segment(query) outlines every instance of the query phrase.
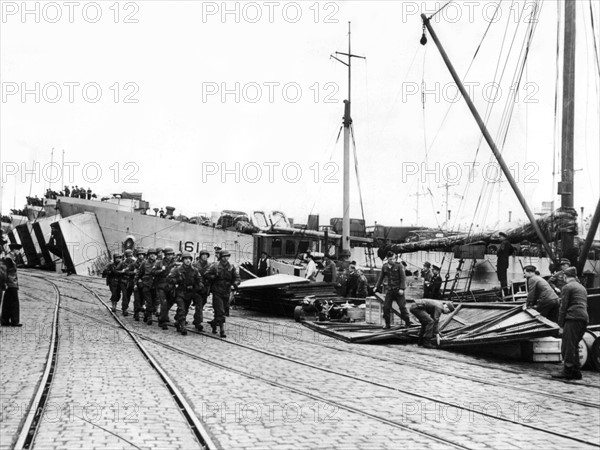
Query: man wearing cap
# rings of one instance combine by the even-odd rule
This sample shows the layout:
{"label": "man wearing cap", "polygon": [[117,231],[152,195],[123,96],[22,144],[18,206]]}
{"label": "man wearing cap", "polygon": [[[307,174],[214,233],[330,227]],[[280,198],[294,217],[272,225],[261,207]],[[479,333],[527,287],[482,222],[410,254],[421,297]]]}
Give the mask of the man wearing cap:
{"label": "man wearing cap", "polygon": [[568,267],[564,272],[566,283],[561,292],[561,300],[558,323],[562,331],[562,339],[561,352],[564,364],[563,372],[551,376],[555,378],[580,380],[582,377],[580,369],[579,352],[579,343],[584,335],[589,318],[587,310],[587,291],[581,284],[577,282],[576,275],[576,267]]}
{"label": "man wearing cap", "polygon": [[561,258],[559,262],[560,266],[560,270],[556,272],[548,279],[548,283],[550,284],[557,294],[560,294],[562,289],[566,284],[566,278],[564,274],[564,271],[571,266],[570,260],[566,258]]}
{"label": "man wearing cap", "polygon": [[174,249],[170,247],[166,247],[164,250],[164,258],[161,260],[157,260],[152,270],[152,272],[154,279],[154,285],[156,292],[156,302],[160,307],[160,315],[158,321],[159,326],[164,330],[168,330],[169,316],[169,311],[176,301],[172,291],[172,286],[169,286],[167,278],[176,265],[174,259]]}
{"label": "man wearing cap", "polygon": [[558,321],[558,317],[560,304],[558,296],[546,280],[536,274],[536,266],[529,265],[524,268],[524,275],[526,279],[527,287],[527,301],[525,306],[528,308],[534,308],[543,316],[555,323]]}
{"label": "man wearing cap", "polygon": [[157,261],[161,261],[164,257],[165,252],[164,252],[163,248],[159,247],[156,248],[157,256]]}
{"label": "man wearing cap", "polygon": [[156,262],[157,253],[155,248],[149,248],[147,252],[147,258],[139,268],[138,277],[138,288],[142,288],[142,296],[144,300],[145,307],[144,316],[144,322],[152,326],[152,315],[155,311],[153,296],[154,286],[154,279],[152,271]]}
{"label": "man wearing cap", "polygon": [[504,232],[500,232],[499,234],[501,241],[500,245],[497,251],[497,274],[500,285],[504,296],[508,294],[507,288],[508,284],[507,279],[507,272],[509,265],[509,258],[514,252],[514,248],[510,243],[507,236]]}
{"label": "man wearing cap", "polygon": [[428,348],[433,348],[437,347],[437,341],[436,339],[438,332],[439,319],[442,313],[447,314],[454,311],[455,307],[451,302],[443,302],[438,300],[424,299],[416,299],[414,304],[410,307],[410,312],[418,319],[421,324],[418,341],[418,345]]}
{"label": "man wearing cap", "polygon": [[392,306],[394,301],[399,305],[401,319],[404,321],[406,327],[410,327],[410,318],[406,307],[405,290],[406,277],[404,268],[401,264],[397,262],[397,258],[396,254],[392,252],[388,252],[387,257],[387,263],[383,266],[378,280],[376,284],[376,291],[381,292],[381,287],[385,278],[387,278],[387,290],[383,310],[383,315],[385,323],[384,329],[390,329]]}
{"label": "man wearing cap", "polygon": [[214,249],[214,263],[217,263],[218,265],[219,259],[219,255],[222,249],[221,247],[217,246],[215,246]]}
{"label": "man wearing cap", "polygon": [[199,255],[198,260],[194,265],[200,274],[204,287],[200,293],[202,301],[202,309],[207,302],[207,300],[209,293],[209,284],[205,277],[211,265],[208,260],[210,256],[210,252],[206,250],[201,250]]}
{"label": "man wearing cap", "polygon": [[264,277],[269,275],[270,261],[268,255],[266,251],[263,251],[257,265],[257,276],[260,277]]}
{"label": "man wearing cap", "polygon": [[13,243],[8,245],[10,250],[3,261],[6,268],[6,287],[2,301],[2,308],[0,311],[1,320],[0,324],[3,326],[21,327],[20,318],[20,307],[18,291],[17,259],[22,247],[21,244]]}
{"label": "man wearing cap", "polygon": [[225,304],[228,304],[230,295],[232,288],[236,290],[240,283],[240,277],[236,268],[229,261],[230,253],[226,249],[220,252],[219,264],[212,264],[206,275],[208,279],[212,282],[212,286],[214,318],[209,324],[211,325],[213,334],[216,334],[217,327],[220,327],[220,337],[226,337],[225,328]]}
{"label": "man wearing cap", "polygon": [[431,281],[433,277],[431,270],[431,264],[427,261],[423,263],[423,268],[420,272],[424,282],[423,287],[423,298],[430,298],[431,286]]}
{"label": "man wearing cap", "polygon": [[187,335],[187,331],[185,326],[187,314],[191,303],[194,302],[195,307],[194,324],[198,330],[202,330],[202,310],[200,292],[203,288],[203,284],[199,272],[192,264],[193,257],[190,253],[186,252],[182,254],[183,264],[172,269],[168,277],[170,283],[175,291],[175,301],[177,305],[177,310],[175,318],[176,326],[177,330],[183,335]]}
{"label": "man wearing cap", "polygon": [[[123,316],[129,316],[128,309],[131,296],[133,292],[133,284],[135,273],[135,260],[133,257],[133,250],[127,249],[125,252],[125,259],[115,268],[121,277],[120,282],[122,297],[122,310]],[[114,313],[116,310],[116,302],[113,302],[112,307]]]}
{"label": "man wearing cap", "polygon": [[142,290],[139,286],[139,273],[141,265],[144,263],[146,256],[146,250],[140,247],[136,249],[136,256],[137,258],[134,264],[135,271],[134,280],[133,297],[134,295],[134,320],[139,321],[139,316],[140,312],[143,312],[143,297]]}
{"label": "man wearing cap", "polygon": [[109,263],[103,272],[103,277],[106,277],[106,283],[109,288],[111,292],[111,297],[110,299],[112,307],[112,311],[116,313],[116,306],[121,296],[121,275],[116,268],[122,263],[122,258],[120,254],[114,252],[113,257],[113,261]]}
{"label": "man wearing cap", "polygon": [[440,267],[433,265],[432,268],[432,275],[429,292],[430,298],[435,299],[441,299],[442,297],[441,291],[442,279],[440,275]]}

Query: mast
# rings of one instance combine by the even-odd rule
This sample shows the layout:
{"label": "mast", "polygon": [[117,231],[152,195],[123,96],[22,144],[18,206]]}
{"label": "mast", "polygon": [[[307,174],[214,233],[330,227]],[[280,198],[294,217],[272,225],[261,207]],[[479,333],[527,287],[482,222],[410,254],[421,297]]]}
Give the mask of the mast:
{"label": "mast", "polygon": [[[568,210],[574,210],[574,200],[573,196],[574,186],[574,162],[573,158],[574,124],[575,82],[575,45],[576,31],[575,27],[576,13],[576,1],[566,0],[564,4],[564,44],[563,67],[562,133],[561,152],[561,180],[558,185],[558,193],[561,197],[561,209]],[[562,256],[568,258],[574,246],[574,232],[562,232],[561,237],[561,244]]]}
{"label": "mast", "polygon": [[335,52],[336,55],[343,55],[348,57],[348,62],[344,61],[333,55],[330,56],[348,67],[348,95],[347,100],[344,100],[344,111],[343,126],[344,130],[343,175],[343,211],[342,234],[342,256],[346,257],[350,256],[350,128],[352,123],[351,114],[351,62],[353,57],[357,58],[366,59],[367,58],[351,54],[351,22],[348,22],[348,53],[339,52]]}
{"label": "mast", "polygon": [[[439,51],[457,86],[464,98],[487,143],[499,164],[506,178],[518,199],[535,231],[538,238],[542,244],[549,257],[553,260],[553,253],[540,228],[533,214],[512,175],[508,167],[483,121],[448,57],[435,32],[432,27],[429,19],[425,14],[421,14],[424,26],[427,28]],[[422,45],[427,42],[424,35],[421,40]]]}

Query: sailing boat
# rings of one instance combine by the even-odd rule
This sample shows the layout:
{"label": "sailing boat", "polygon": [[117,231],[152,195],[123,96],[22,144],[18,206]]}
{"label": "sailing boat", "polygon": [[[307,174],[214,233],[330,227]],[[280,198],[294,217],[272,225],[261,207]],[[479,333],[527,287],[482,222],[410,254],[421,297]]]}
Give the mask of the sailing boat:
{"label": "sailing boat", "polygon": [[[585,242],[577,258],[577,249],[574,245],[574,237],[577,231],[577,213],[573,207],[573,154],[574,104],[575,16],[576,2],[567,1],[564,5],[564,20],[565,24],[564,41],[564,62],[562,146],[562,179],[558,186],[558,192],[562,199],[561,208],[550,216],[538,219],[534,216],[502,155],[445,51],[428,17],[423,14],[423,34],[421,42],[424,46],[427,42],[427,34],[433,39],[452,77],[474,117],[485,140],[529,219],[529,225],[507,231],[511,242],[518,243],[524,240],[540,243],[543,248],[544,257],[532,262],[544,273],[548,273],[552,261],[560,257],[566,257],[576,263],[580,274],[587,270],[595,274],[594,286],[599,284],[597,261],[587,261],[588,253],[592,245],[600,217],[600,202],[598,205]],[[472,259],[471,276],[476,270],[476,259],[493,261],[493,256],[484,255],[487,246],[497,238],[499,229],[486,233],[464,233],[451,237],[404,244],[399,244],[380,249],[380,256],[390,249],[398,253],[418,267],[426,260],[425,251],[457,251],[441,257],[436,261],[448,264],[453,258],[455,279],[461,278],[471,282],[472,277],[460,277],[463,259]],[[516,263],[522,261],[516,258],[513,262],[513,278],[520,278],[521,269]],[[486,273],[487,277],[480,277],[485,282],[496,276],[488,263]],[[550,240],[560,240],[562,246],[558,252],[549,245]],[[450,285],[455,287],[456,281]]]}

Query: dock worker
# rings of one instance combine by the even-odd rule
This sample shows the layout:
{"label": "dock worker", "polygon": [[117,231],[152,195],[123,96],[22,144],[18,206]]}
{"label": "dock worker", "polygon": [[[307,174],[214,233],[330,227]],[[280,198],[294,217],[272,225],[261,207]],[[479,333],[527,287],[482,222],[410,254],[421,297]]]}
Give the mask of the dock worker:
{"label": "dock worker", "polygon": [[440,267],[434,264],[432,267],[432,278],[431,278],[429,294],[431,299],[441,299],[442,295],[441,291],[442,279],[440,275]]}
{"label": "dock worker", "polygon": [[316,281],[317,272],[318,273],[316,264],[312,255],[313,254],[307,253],[306,258],[307,264],[306,269],[305,278],[312,282]]}
{"label": "dock worker", "polygon": [[202,307],[200,293],[204,288],[198,270],[192,265],[193,257],[189,252],[184,252],[182,255],[183,264],[172,269],[168,276],[169,282],[174,290],[174,301],[177,305],[177,309],[175,319],[177,330],[183,335],[187,335],[186,324],[186,316],[193,301],[195,308],[194,321],[194,325],[200,332],[202,329]]}
{"label": "dock worker", "polygon": [[324,257],[323,282],[331,282],[335,283],[337,280],[337,267],[335,263],[331,259],[328,254]]}
{"label": "dock worker", "polygon": [[510,243],[507,236],[505,232],[500,232],[499,236],[501,240],[500,245],[497,251],[497,273],[498,279],[500,283],[503,295],[508,295],[508,291],[507,272],[509,265],[509,257],[514,254],[514,247]]}
{"label": "dock worker", "polygon": [[361,269],[356,269],[356,282],[354,286],[354,289],[350,296],[356,298],[366,298],[368,295],[368,281],[365,275]]}
{"label": "dock worker", "polygon": [[156,292],[156,302],[160,308],[160,313],[158,321],[159,326],[164,330],[168,330],[169,316],[169,311],[175,302],[176,300],[168,283],[167,279],[171,272],[176,266],[174,258],[175,254],[174,249],[170,247],[166,247],[164,250],[164,258],[161,260],[157,260],[152,270],[152,272],[154,279],[154,285]]}
{"label": "dock worker", "polygon": [[[133,257],[133,250],[127,248],[124,253],[125,257],[121,263],[117,266],[116,270],[121,276],[120,282],[122,299],[121,300],[121,305],[123,316],[129,316],[128,309],[131,296],[133,292],[133,285],[135,273],[135,260]],[[114,313],[116,310],[116,303],[112,303],[112,309]]]}
{"label": "dock worker", "polygon": [[406,327],[410,327],[410,320],[406,304],[405,293],[406,277],[403,265],[398,263],[396,254],[390,251],[387,255],[387,262],[383,266],[378,280],[376,284],[376,291],[380,293],[383,282],[387,277],[387,290],[383,310],[383,317],[385,322],[384,329],[390,329],[392,306],[394,301],[398,304],[400,311],[400,315]]}
{"label": "dock worker", "polygon": [[585,332],[589,318],[587,310],[587,291],[576,279],[577,272],[575,267],[568,267],[564,272],[566,283],[561,292],[561,302],[559,314],[558,324],[561,328],[562,336],[561,353],[563,358],[564,366],[562,372],[551,376],[555,378],[573,380],[580,380],[582,376],[580,369],[579,350],[578,346]]}
{"label": "dock worker", "polygon": [[142,295],[145,305],[144,318],[144,322],[152,326],[152,316],[155,311],[154,296],[153,292],[154,290],[154,279],[152,271],[157,260],[157,253],[155,248],[149,248],[147,252],[147,257],[141,265],[138,274],[138,288],[142,290]]}
{"label": "dock worker", "polygon": [[199,254],[198,261],[193,265],[199,272],[202,279],[203,284],[205,287],[200,294],[202,301],[202,308],[206,305],[209,292],[208,283],[205,277],[211,265],[208,260],[210,253],[206,250],[201,250]]}
{"label": "dock worker", "polygon": [[110,299],[112,307],[113,312],[116,312],[116,306],[118,302],[121,297],[121,274],[117,271],[117,267],[121,264],[122,260],[122,255],[118,253],[113,253],[113,261],[109,263],[104,270],[102,275],[106,278],[106,283],[112,293]]}
{"label": "dock worker", "polygon": [[570,267],[571,267],[571,263],[569,259],[565,258],[560,258],[559,265],[560,269],[556,272],[548,279],[548,283],[550,284],[557,294],[560,294],[562,289],[566,284],[566,278],[563,272]]}
{"label": "dock worker", "polygon": [[455,308],[452,302],[444,302],[439,300],[425,299],[416,299],[414,304],[410,307],[410,312],[418,319],[421,324],[418,341],[418,345],[427,348],[433,348],[437,347],[437,340],[439,320],[442,313],[447,314],[454,311]]}
{"label": "dock worker", "polygon": [[208,322],[211,326],[213,334],[216,334],[218,326],[220,329],[220,336],[226,338],[225,325],[225,303],[229,301],[230,294],[232,289],[236,290],[240,283],[239,271],[229,262],[230,252],[226,250],[222,250],[219,255],[220,256],[218,264],[212,264],[206,275],[212,284],[211,286],[214,315],[214,319]]}
{"label": "dock worker", "polygon": [[139,271],[141,266],[145,260],[146,256],[146,250],[139,246],[136,250],[136,260],[134,265],[135,269],[134,282],[133,294],[134,300],[134,313],[133,317],[135,321],[139,321],[139,314],[143,311],[144,307],[142,291],[138,286],[139,276]]}
{"label": "dock worker", "polygon": [[21,244],[15,243],[9,244],[9,252],[2,261],[6,269],[5,282],[6,287],[2,301],[2,307],[0,311],[1,320],[0,323],[3,326],[21,327],[20,318],[20,306],[18,293],[19,287],[17,269],[17,261],[22,248]]}
{"label": "dock worker", "polygon": [[431,264],[427,261],[423,263],[423,268],[420,272],[424,282],[423,287],[423,298],[430,298],[431,285],[431,281],[433,277],[431,270]]}
{"label": "dock worker", "polygon": [[556,323],[558,321],[558,317],[560,304],[558,296],[548,282],[536,274],[536,266],[529,265],[524,268],[524,275],[526,279],[527,287],[527,301],[525,305],[526,308],[533,308],[546,318]]}
{"label": "dock worker", "polygon": [[261,256],[258,262],[257,267],[257,271],[256,273],[258,277],[264,277],[269,275],[270,263],[269,255],[266,251],[262,251]]}

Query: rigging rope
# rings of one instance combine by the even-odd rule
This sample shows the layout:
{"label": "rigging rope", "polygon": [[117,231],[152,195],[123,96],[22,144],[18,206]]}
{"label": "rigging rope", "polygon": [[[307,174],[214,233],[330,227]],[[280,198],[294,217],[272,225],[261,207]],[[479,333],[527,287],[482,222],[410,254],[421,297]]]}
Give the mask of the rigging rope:
{"label": "rigging rope", "polygon": [[366,224],[362,194],[362,191],[360,183],[358,164],[356,145],[353,125],[351,125],[350,128],[353,146],[354,159],[356,176],[359,193],[360,205],[361,206],[362,218],[365,224]]}

